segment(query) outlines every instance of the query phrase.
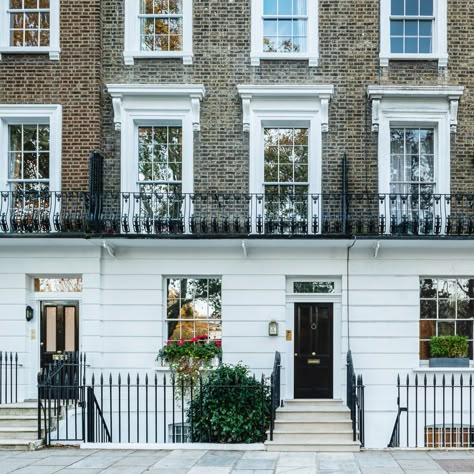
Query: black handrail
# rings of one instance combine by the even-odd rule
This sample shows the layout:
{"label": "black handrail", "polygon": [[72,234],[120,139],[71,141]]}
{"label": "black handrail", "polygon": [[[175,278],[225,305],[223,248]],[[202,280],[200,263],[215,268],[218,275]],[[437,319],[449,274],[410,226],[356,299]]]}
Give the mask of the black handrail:
{"label": "black handrail", "polygon": [[276,350],[274,360],[273,369],[271,375],[271,408],[270,431],[270,441],[273,441],[273,435],[275,423],[276,415],[276,411],[278,407],[283,406],[283,402],[280,395],[281,391],[281,376],[280,378],[281,370],[281,354]]}
{"label": "black handrail", "polygon": [[355,373],[351,351],[347,351],[347,381],[346,386],[347,390],[346,397],[347,406],[349,409],[351,414],[353,437],[353,442],[358,440],[363,448],[365,441],[365,401],[364,396],[365,388],[362,375],[356,375]]}
{"label": "black handrail", "polygon": [[19,365],[18,360],[18,352],[0,352],[0,404],[16,403],[18,400],[18,369]]}
{"label": "black handrail", "polygon": [[93,443],[95,442],[104,443],[112,442],[112,438],[101,408],[94,393],[94,387],[87,387],[87,399],[86,404],[87,416],[86,414],[87,422],[87,429],[86,442]]}

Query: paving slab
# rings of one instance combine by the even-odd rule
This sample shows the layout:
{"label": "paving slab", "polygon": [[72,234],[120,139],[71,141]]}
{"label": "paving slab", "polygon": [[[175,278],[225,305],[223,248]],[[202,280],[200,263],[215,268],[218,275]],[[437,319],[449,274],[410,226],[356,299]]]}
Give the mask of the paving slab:
{"label": "paving slab", "polygon": [[[404,471],[421,470],[429,471],[433,472],[438,471],[444,471],[440,464],[431,459],[397,459],[400,466]],[[452,462],[450,459],[448,463]]]}
{"label": "paving slab", "polygon": [[50,455],[39,460],[35,459],[33,466],[69,466],[79,461],[83,460],[83,458],[79,456],[64,456]]}
{"label": "paving slab", "polygon": [[128,456],[118,460],[113,466],[139,466],[150,467],[157,463],[161,459],[156,456]]}
{"label": "paving slab", "polygon": [[315,466],[311,467],[298,467],[284,466],[280,466],[276,468],[275,474],[315,474],[317,473],[317,469]]}
{"label": "paving slab", "polygon": [[299,453],[281,452],[277,462],[277,467],[315,467],[317,462],[317,453]]}
{"label": "paving slab", "polygon": [[194,467],[189,470],[187,474],[230,474],[231,470],[232,470],[231,467]]}
{"label": "paving slab", "polygon": [[276,459],[240,459],[233,468],[237,470],[240,469],[248,469],[257,470],[262,469],[269,470],[273,470],[276,464]]}
{"label": "paving slab", "polygon": [[364,466],[360,466],[360,471],[361,469],[362,474],[404,474],[404,472],[402,468],[398,466],[399,467],[382,467]]}
{"label": "paving slab", "polygon": [[242,456],[242,454],[238,452],[210,451],[206,453],[196,462],[195,467],[232,467]]}
{"label": "paving slab", "polygon": [[15,474],[52,474],[57,472],[62,469],[63,469],[63,466],[27,466],[25,467],[14,471]]}
{"label": "paving slab", "polygon": [[118,460],[116,456],[108,457],[105,451],[103,456],[89,456],[80,460],[68,467],[71,469],[80,469],[84,468],[103,469],[109,467],[113,464]]}
{"label": "paving slab", "polygon": [[435,462],[442,468],[446,471],[451,473],[462,472],[469,472],[474,473],[474,459],[437,459]]}

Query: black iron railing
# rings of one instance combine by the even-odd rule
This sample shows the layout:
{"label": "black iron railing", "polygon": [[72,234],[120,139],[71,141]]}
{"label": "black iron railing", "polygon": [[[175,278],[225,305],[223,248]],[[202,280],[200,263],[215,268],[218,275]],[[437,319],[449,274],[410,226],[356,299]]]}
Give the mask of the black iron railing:
{"label": "black iron railing", "polygon": [[273,435],[275,423],[276,415],[276,411],[278,407],[283,406],[283,402],[280,395],[281,391],[281,381],[280,377],[281,371],[281,357],[280,353],[276,350],[273,368],[270,381],[271,383],[271,409],[270,432],[270,441],[273,441]]}
{"label": "black iron railing", "polygon": [[349,350],[347,354],[347,381],[346,385],[347,391],[346,395],[347,405],[351,413],[353,436],[353,441],[359,441],[363,448],[365,441],[365,407],[364,392],[365,388],[362,375],[356,375],[354,368],[351,350]]}
{"label": "black iron railing", "polygon": [[[38,420],[38,435],[44,439],[45,445],[67,441],[131,443],[170,443],[203,442],[219,443],[224,441],[223,435],[216,426],[202,426],[207,403],[215,407],[215,402],[204,395],[206,381],[201,375],[196,384],[179,382],[172,376],[159,377],[156,373],[150,378],[147,374],[131,377],[129,373],[123,378],[121,374],[105,377],[101,375],[97,381],[94,375],[85,383],[69,383],[66,378],[63,383],[55,383],[59,380],[38,378],[41,414]],[[266,431],[269,427],[271,407],[270,388],[266,379],[262,376],[260,381],[255,380],[253,385],[237,380],[224,379],[221,383],[212,387],[213,393],[225,393],[235,399],[245,396],[250,391],[261,399],[262,410],[254,427],[259,433],[259,440],[264,441]]]}
{"label": "black iron railing", "polygon": [[405,383],[401,383],[399,375],[397,381],[397,414],[388,447],[417,448],[474,448],[473,391],[472,374],[467,378],[461,374],[439,375],[434,374],[430,376],[426,375],[420,380],[417,374],[411,380],[408,374]]}
{"label": "black iron railing", "polygon": [[18,360],[18,354],[15,352],[0,352],[0,404],[14,403],[18,402],[18,369],[19,365]]}
{"label": "black iron railing", "polygon": [[204,193],[185,194],[150,192],[122,193],[53,192],[0,192],[0,236],[37,235],[121,236],[180,237],[288,237],[295,236],[335,238],[353,235],[387,237],[470,237],[474,236],[474,194],[382,194],[358,193],[288,194]]}

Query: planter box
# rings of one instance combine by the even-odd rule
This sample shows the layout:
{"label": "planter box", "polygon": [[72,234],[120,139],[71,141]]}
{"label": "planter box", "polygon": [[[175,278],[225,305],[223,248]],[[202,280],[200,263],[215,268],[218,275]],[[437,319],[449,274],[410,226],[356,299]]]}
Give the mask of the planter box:
{"label": "planter box", "polygon": [[438,358],[429,358],[429,367],[439,367],[458,368],[469,367],[470,359],[468,358],[451,358],[442,357]]}

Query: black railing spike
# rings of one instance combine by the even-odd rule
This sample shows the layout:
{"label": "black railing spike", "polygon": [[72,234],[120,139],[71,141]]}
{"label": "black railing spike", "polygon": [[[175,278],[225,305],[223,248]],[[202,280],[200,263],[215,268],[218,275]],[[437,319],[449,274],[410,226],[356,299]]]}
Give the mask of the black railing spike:
{"label": "black railing spike", "polygon": [[91,379],[91,384],[93,388],[95,384],[95,375],[93,372]]}

